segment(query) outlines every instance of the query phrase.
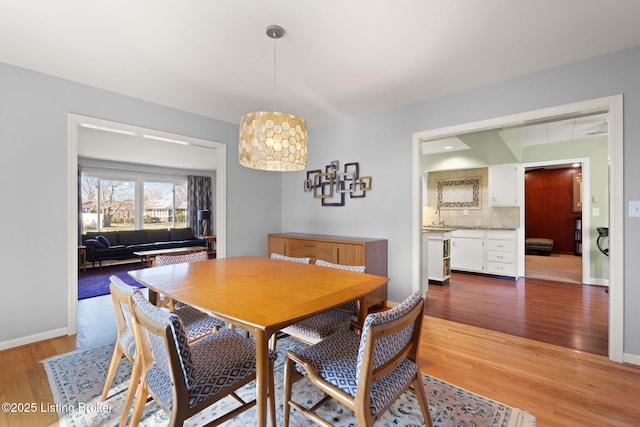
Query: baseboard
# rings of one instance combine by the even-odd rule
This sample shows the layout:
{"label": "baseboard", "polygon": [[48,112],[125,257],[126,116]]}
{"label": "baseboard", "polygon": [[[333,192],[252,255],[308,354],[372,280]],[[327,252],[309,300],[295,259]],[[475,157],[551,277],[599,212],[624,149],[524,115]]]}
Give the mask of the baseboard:
{"label": "baseboard", "polygon": [[36,342],[54,338],[62,336],[68,335],[68,328],[64,327],[66,328],[61,328],[43,332],[36,334],[28,336],[17,338],[12,340],[4,341],[0,342],[0,351],[1,351],[21,346],[31,344]]}
{"label": "baseboard", "polygon": [[624,353],[623,358],[623,362],[627,363],[640,366],[640,355],[635,355],[627,353]]}
{"label": "baseboard", "polygon": [[609,287],[609,281],[608,279],[590,278],[589,280],[589,284],[599,286]]}

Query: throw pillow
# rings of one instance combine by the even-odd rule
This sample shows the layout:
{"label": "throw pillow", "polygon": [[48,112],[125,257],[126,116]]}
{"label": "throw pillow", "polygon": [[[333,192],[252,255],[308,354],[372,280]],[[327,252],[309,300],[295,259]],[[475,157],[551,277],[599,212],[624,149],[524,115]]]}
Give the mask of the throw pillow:
{"label": "throw pillow", "polygon": [[110,243],[108,239],[104,236],[103,235],[99,235],[94,238],[104,246],[102,247],[108,248],[110,247]]}
{"label": "throw pillow", "polygon": [[91,246],[100,248],[104,248],[105,246],[100,242],[96,239],[88,239],[83,242],[83,244],[86,246]]}

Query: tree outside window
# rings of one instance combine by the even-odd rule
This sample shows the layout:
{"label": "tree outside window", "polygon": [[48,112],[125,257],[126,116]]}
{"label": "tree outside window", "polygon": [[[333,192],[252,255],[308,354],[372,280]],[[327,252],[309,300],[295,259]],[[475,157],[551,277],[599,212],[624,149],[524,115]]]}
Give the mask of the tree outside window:
{"label": "tree outside window", "polygon": [[[162,229],[187,227],[187,185],[168,182],[151,182],[111,179],[105,179],[89,176],[82,176],[81,183],[82,212],[83,232],[146,229]],[[142,224],[136,224],[136,187],[142,190],[140,195],[143,199],[138,206],[143,208]]]}

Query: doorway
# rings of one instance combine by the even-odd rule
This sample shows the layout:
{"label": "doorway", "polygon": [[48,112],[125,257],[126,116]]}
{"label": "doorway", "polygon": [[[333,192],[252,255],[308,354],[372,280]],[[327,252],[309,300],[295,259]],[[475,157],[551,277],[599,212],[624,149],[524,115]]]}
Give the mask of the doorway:
{"label": "doorway", "polygon": [[[143,135],[152,139],[163,141],[183,142],[211,153],[209,159],[216,176],[214,193],[215,201],[215,228],[217,235],[217,257],[222,258],[226,257],[226,144],[145,128],[89,117],[72,114],[68,114],[68,179],[67,183],[68,207],[67,239],[68,243],[69,263],[67,267],[68,275],[68,324],[69,334],[75,334],[77,330],[77,290],[78,283],[77,246],[79,229],[78,224],[78,174],[79,130],[81,126],[94,126],[94,128],[107,128],[128,134]],[[147,149],[145,156],[153,157],[153,153]],[[110,160],[106,154],[105,159]]]}
{"label": "doorway", "polygon": [[[608,276],[608,265],[603,266],[603,260],[598,258],[599,254],[593,251],[592,239],[588,231],[582,236],[583,230],[590,230],[592,226],[590,197],[592,190],[601,195],[593,197],[602,205],[602,213],[598,212],[599,221],[608,222],[608,174],[593,170],[589,157],[582,157],[558,160],[523,163],[525,180],[524,218],[525,238],[544,238],[555,240],[553,249],[549,255],[533,251],[527,252],[525,246],[524,277],[545,279],[577,284],[608,286],[608,280],[594,277],[591,273],[592,269],[600,274],[605,269]],[[527,179],[537,175],[541,181],[535,186],[541,194],[528,194],[526,187],[531,184]],[[573,188],[571,180],[578,178],[578,173],[580,180],[579,185]],[[596,169],[607,168],[596,161]],[[591,185],[593,180],[598,181],[594,189]],[[582,179],[582,177],[591,177],[591,179]],[[597,173],[594,178],[591,173]]]}
{"label": "doorway", "polygon": [[[609,171],[609,217],[611,242],[614,246],[610,248],[609,271],[610,297],[609,310],[609,359],[618,362],[623,362],[624,287],[624,250],[622,229],[624,217],[623,200],[621,192],[614,192],[614,188],[623,188],[623,163],[622,159],[623,145],[622,132],[623,128],[622,103],[622,95],[603,98],[491,119],[443,128],[414,133],[413,138],[413,198],[412,223],[413,227],[412,252],[413,277],[414,289],[428,292],[428,288],[422,288],[421,241],[422,219],[422,142],[432,140],[442,139],[473,132],[538,123],[589,114],[604,113],[609,114],[609,141],[608,145]],[[519,277],[524,274],[524,245],[518,257]],[[524,242],[524,228],[520,227],[518,239]]]}

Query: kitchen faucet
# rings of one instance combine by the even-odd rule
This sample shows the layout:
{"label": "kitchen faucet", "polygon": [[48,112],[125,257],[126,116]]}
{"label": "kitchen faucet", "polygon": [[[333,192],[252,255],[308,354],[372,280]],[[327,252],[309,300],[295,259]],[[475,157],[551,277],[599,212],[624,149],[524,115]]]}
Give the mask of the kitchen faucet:
{"label": "kitchen faucet", "polygon": [[444,222],[445,221],[441,220],[441,210],[439,204],[436,209],[436,213],[438,216],[438,223],[432,222],[433,225],[444,226]]}

